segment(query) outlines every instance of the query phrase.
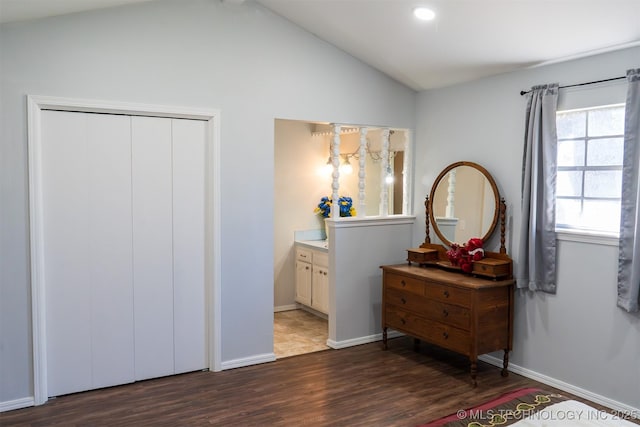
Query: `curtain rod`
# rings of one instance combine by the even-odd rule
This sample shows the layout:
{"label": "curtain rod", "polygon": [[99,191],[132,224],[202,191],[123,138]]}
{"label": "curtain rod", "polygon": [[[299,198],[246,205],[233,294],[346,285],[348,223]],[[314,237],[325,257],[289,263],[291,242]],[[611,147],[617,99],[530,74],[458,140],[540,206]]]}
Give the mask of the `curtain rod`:
{"label": "curtain rod", "polygon": [[[600,83],[617,80],[624,79],[627,77],[625,76],[619,76],[621,77],[617,77],[600,80],[588,82],[569,85],[563,86],[559,86],[559,89],[588,85]],[[531,92],[531,90],[527,91],[520,91],[520,95],[522,96],[526,94]]]}

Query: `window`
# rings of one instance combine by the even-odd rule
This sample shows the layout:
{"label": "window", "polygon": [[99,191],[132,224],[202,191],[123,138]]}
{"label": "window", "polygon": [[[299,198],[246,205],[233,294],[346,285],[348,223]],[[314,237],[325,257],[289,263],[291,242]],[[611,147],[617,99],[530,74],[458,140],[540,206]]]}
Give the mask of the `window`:
{"label": "window", "polygon": [[556,229],[561,230],[577,230],[590,232],[619,234],[624,131],[624,104],[586,109],[557,112],[557,134],[558,138],[556,200]]}

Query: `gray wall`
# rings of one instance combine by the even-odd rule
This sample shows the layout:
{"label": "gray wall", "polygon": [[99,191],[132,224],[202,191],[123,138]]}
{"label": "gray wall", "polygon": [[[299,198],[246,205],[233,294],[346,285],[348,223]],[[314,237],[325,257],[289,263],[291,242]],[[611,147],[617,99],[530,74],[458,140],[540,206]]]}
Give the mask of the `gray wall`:
{"label": "gray wall", "polygon": [[416,93],[255,4],[227,5],[212,0],[160,1],[0,26],[0,109],[0,177],[2,209],[0,223],[0,403],[32,396],[32,379],[28,224],[26,106],[25,95],[30,94],[221,109],[221,191],[222,363],[272,352],[273,302],[274,118],[283,118],[358,123],[374,123],[413,129]]}
{"label": "gray wall", "polygon": [[[516,298],[513,364],[536,375],[549,377],[554,381],[640,409],[640,317],[626,313],[616,305],[617,247],[588,243],[560,241],[558,247],[558,294],[554,295],[519,293]],[[519,90],[527,90],[535,84],[558,82],[562,85],[626,75],[626,69],[640,67],[640,47],[516,72],[447,88],[422,92],[418,98],[416,141],[416,201],[423,199],[440,171],[448,164],[461,160],[473,161],[485,166],[494,177],[508,205],[509,219],[507,240],[509,253],[515,258],[521,214],[519,208],[524,125],[525,98],[519,95]],[[576,90],[561,90],[559,103],[566,106],[579,98],[590,98],[596,103],[614,101],[607,95],[627,92],[623,81],[613,84]],[[419,212],[414,238],[419,242],[424,232],[424,212]],[[490,243],[495,248],[497,243],[495,239]]]}
{"label": "gray wall", "polygon": [[331,268],[329,272],[330,288],[330,299],[336,303],[330,308],[329,331],[329,342],[337,348],[368,342],[375,339],[381,334],[382,292],[382,276],[381,265],[398,264],[406,264],[406,249],[411,245],[413,218],[395,218],[395,222],[381,223],[373,219],[366,222],[353,222],[345,221],[337,222],[335,230],[330,227],[330,240],[332,248],[329,254],[329,261]]}
{"label": "gray wall", "polygon": [[[222,159],[222,359],[226,361],[272,352],[274,118],[379,124],[415,129],[415,93],[254,4],[235,6],[207,0],[161,1],[0,26],[0,191],[0,402],[32,396],[26,129],[26,94],[44,95],[221,109],[222,115],[221,153]],[[635,407],[640,407],[640,319],[615,307],[616,247],[562,241],[559,245],[559,290],[556,296],[518,294],[513,364]],[[424,224],[421,201],[442,167],[457,160],[472,160],[484,165],[494,176],[510,207],[508,245],[513,256],[520,216],[518,212],[524,105],[518,92],[535,84],[556,81],[564,84],[622,75],[627,68],[640,66],[640,49],[634,49],[523,71],[420,94],[417,107],[415,204],[418,217],[413,235],[415,245],[423,240]]]}

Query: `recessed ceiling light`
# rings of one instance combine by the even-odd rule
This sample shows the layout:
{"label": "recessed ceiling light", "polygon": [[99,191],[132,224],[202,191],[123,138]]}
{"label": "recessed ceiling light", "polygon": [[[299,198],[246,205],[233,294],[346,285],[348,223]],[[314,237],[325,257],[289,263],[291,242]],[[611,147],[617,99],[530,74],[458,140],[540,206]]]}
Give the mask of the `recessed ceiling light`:
{"label": "recessed ceiling light", "polygon": [[418,7],[414,9],[414,16],[419,19],[427,21],[432,20],[435,18],[435,12],[425,7]]}

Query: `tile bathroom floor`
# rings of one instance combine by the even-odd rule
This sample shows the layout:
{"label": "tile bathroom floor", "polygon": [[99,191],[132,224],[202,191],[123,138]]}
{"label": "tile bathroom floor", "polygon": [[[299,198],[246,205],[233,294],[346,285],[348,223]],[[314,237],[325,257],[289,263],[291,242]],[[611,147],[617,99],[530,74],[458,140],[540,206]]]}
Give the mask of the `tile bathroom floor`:
{"label": "tile bathroom floor", "polygon": [[302,354],[330,349],[326,344],[328,337],[328,321],[303,310],[299,309],[274,313],[274,352],[277,359]]}

